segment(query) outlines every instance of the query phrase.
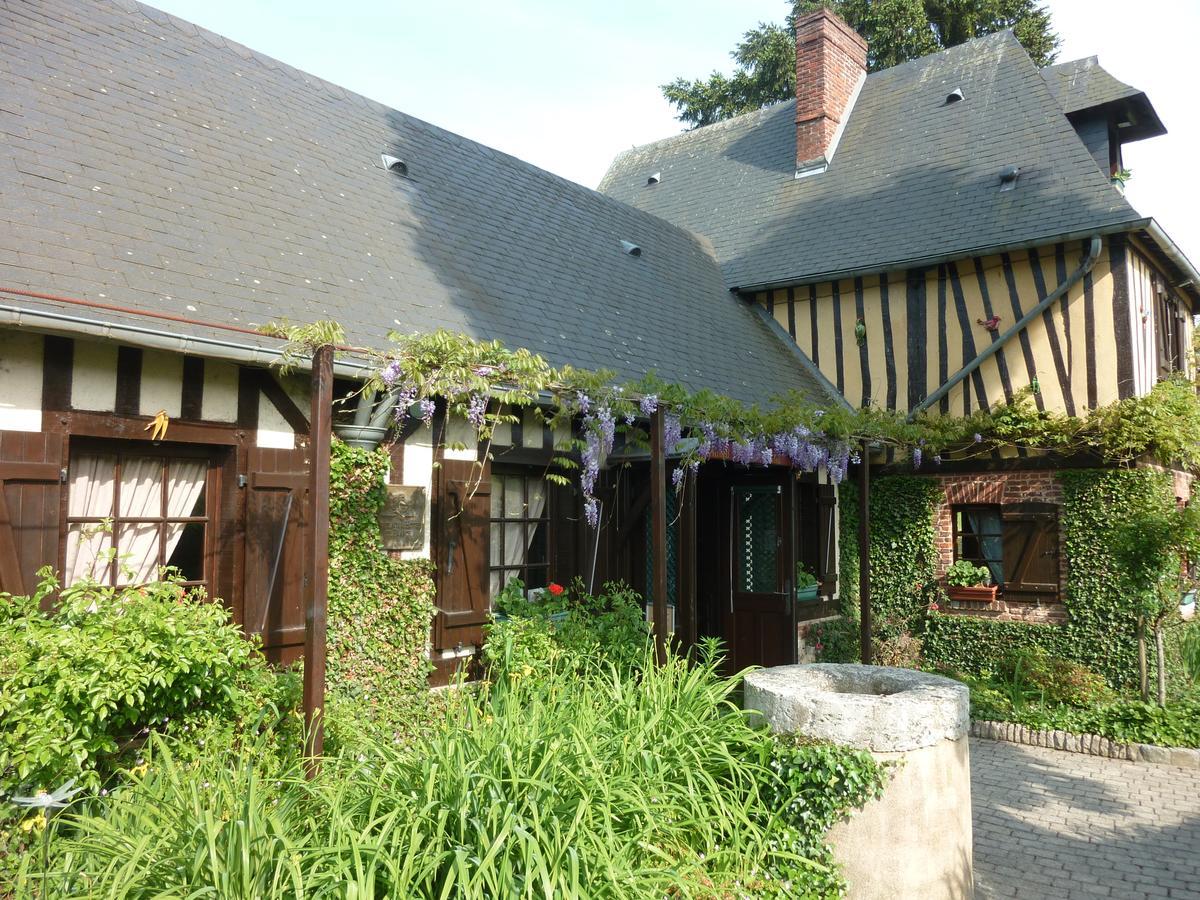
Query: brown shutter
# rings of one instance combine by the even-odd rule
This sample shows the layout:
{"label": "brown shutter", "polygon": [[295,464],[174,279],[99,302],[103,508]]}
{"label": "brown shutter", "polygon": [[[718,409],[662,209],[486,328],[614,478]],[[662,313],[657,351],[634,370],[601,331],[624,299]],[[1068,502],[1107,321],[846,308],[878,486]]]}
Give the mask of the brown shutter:
{"label": "brown shutter", "polygon": [[0,432],[0,591],[16,594],[29,594],[36,586],[38,569],[47,564],[58,569],[60,562],[60,527],[64,494],[61,477],[63,436],[57,433]]}
{"label": "brown shutter", "polygon": [[838,573],[837,546],[837,491],[835,486],[830,484],[819,484],[816,488],[818,534],[818,569],[816,576],[820,582],[820,593],[824,596],[832,596],[837,588]]}
{"label": "brown shutter", "polygon": [[[1044,599],[1052,600],[1057,598],[1059,586],[1058,545],[1058,521],[1054,513],[1037,513],[1011,512],[1005,510],[1003,517],[1003,552],[1006,595],[1037,595]],[[1037,599],[1030,596],[1020,599]]]}
{"label": "brown shutter", "polygon": [[307,461],[303,450],[252,448],[249,453],[245,525],[246,545],[243,587],[243,626],[246,633],[261,636],[267,657],[276,662],[287,663],[300,657],[303,651],[307,589],[304,579],[305,534],[309,521]]}
{"label": "brown shutter", "polygon": [[443,459],[437,469],[435,497],[432,506],[432,528],[436,529],[437,596],[433,635],[434,649],[456,649],[460,644],[480,646],[491,603],[488,568],[490,543],[489,522],[491,498],[490,464],[467,461]]}

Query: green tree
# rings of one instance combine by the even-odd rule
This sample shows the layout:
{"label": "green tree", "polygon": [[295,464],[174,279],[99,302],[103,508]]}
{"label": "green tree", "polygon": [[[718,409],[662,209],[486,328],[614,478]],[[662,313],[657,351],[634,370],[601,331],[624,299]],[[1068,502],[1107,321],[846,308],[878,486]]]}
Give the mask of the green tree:
{"label": "green tree", "polygon": [[868,64],[872,72],[1010,27],[1038,67],[1053,63],[1061,39],[1052,29],[1049,12],[1035,0],[831,0],[796,0],[784,24],[762,23],[746,33],[731,54],[736,68],[731,76],[716,72],[704,79],[679,78],[661,88],[665,98],[679,109],[679,119],[693,127],[707,125],[793,97],[795,81],[794,18],[823,5],[831,7],[869,41]]}

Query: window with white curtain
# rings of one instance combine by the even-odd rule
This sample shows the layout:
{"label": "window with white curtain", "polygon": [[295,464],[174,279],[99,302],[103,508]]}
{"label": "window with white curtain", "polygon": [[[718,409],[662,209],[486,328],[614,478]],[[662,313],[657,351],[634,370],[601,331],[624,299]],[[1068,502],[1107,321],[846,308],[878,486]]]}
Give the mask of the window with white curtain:
{"label": "window with white curtain", "polygon": [[108,584],[138,584],[156,579],[162,566],[176,567],[187,585],[208,588],[209,488],[210,458],[154,451],[90,450],[73,451],[70,459],[65,584],[89,576]]}
{"label": "window with white curtain", "polygon": [[528,588],[544,587],[549,583],[550,535],[546,482],[540,475],[498,473],[492,475],[490,526],[490,586],[493,598],[513,578],[520,578]]}

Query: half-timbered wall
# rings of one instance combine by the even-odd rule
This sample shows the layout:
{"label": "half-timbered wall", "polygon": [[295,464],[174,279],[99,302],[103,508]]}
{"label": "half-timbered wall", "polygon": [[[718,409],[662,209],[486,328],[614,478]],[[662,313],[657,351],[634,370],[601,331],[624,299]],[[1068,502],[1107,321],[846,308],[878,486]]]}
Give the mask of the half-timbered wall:
{"label": "half-timbered wall", "polygon": [[[70,510],[72,461],[78,457],[128,454],[143,459],[178,456],[206,459],[202,580],[212,594],[226,602],[249,633],[260,635],[272,657],[285,661],[297,656],[304,635],[303,533],[307,527],[308,399],[305,378],[280,378],[272,372],[213,359],[155,351],[113,343],[39,334],[18,329],[0,329],[0,590],[21,593],[33,589],[38,569],[46,564],[67,573]],[[159,414],[167,416],[166,433],[155,436],[152,423]]]}
{"label": "half-timbered wall", "polygon": [[1131,342],[1133,354],[1133,374],[1136,392],[1140,395],[1149,392],[1158,381],[1174,372],[1191,373],[1192,318],[1178,293],[1152,263],[1142,247],[1135,240],[1130,246],[1127,269]]}
{"label": "half-timbered wall", "polygon": [[[771,291],[757,297],[851,403],[911,410],[1069,277],[1087,254],[1088,241],[954,261],[924,268]],[[1151,388],[1154,382],[1136,372],[1139,341],[1153,342],[1153,336],[1141,333],[1130,294],[1134,268],[1144,263],[1121,235],[1106,240],[1092,270],[1055,304],[937,404],[942,413],[963,414],[996,405],[1036,380],[1041,392],[1035,397],[1038,407],[1077,414]],[[860,341],[855,329],[860,320],[865,331]],[[983,324],[998,316],[995,331]],[[1184,323],[1190,341],[1190,320]]]}

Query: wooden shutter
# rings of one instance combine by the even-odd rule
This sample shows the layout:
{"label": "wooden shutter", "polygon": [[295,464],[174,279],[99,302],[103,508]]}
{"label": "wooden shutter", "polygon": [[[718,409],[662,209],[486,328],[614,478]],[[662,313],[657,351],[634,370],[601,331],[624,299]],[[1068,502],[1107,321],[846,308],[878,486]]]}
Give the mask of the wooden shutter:
{"label": "wooden shutter", "polygon": [[58,569],[60,562],[60,528],[64,491],[61,478],[63,437],[58,433],[0,431],[0,591],[16,594],[29,594],[36,586],[38,569],[47,564]]}
{"label": "wooden shutter", "polygon": [[818,568],[816,576],[820,582],[820,593],[824,596],[832,596],[837,589],[838,571],[837,546],[837,491],[835,486],[830,484],[818,484],[816,488],[816,497],[818,532]]}
{"label": "wooden shutter", "polygon": [[260,636],[268,658],[278,663],[288,663],[302,656],[305,631],[305,613],[308,586],[305,582],[305,536],[310,520],[307,484],[309,477],[304,450],[254,448],[249,451],[249,471],[246,482],[245,549],[245,570],[243,582],[243,626],[246,633]]}
{"label": "wooden shutter", "polygon": [[433,635],[434,648],[440,650],[481,644],[491,602],[488,570],[490,543],[489,521],[491,501],[490,463],[468,461],[443,459],[437,470],[435,495],[431,513],[436,531],[437,596]]}
{"label": "wooden shutter", "polygon": [[1017,599],[1032,599],[1057,600],[1059,589],[1058,522],[1056,512],[1005,509],[1003,515],[1003,551],[1005,582],[1005,595]]}

